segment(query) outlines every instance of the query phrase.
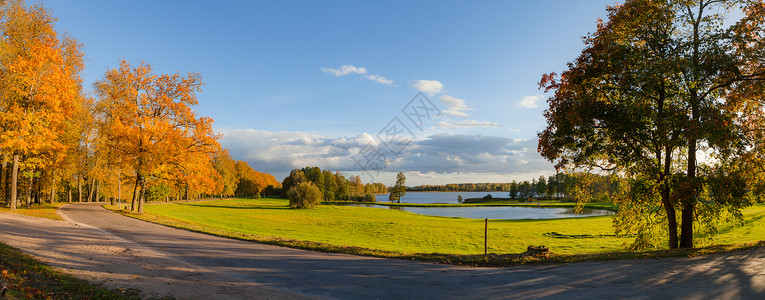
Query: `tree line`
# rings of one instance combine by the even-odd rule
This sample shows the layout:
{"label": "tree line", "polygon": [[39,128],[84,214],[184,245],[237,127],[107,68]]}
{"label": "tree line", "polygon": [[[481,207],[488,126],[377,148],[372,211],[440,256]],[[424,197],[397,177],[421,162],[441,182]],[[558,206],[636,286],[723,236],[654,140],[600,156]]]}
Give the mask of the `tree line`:
{"label": "tree line", "polygon": [[518,181],[514,180],[507,183],[465,183],[438,185],[423,185],[411,187],[407,187],[407,191],[418,192],[428,192],[432,191],[443,192],[508,192],[508,197],[512,199],[526,199],[530,198],[545,199],[553,199],[571,201],[578,199],[584,199],[595,202],[612,202],[613,197],[625,192],[626,178],[612,174],[605,175],[583,172],[561,173],[546,177],[542,176],[530,180]]}
{"label": "tree line", "polygon": [[317,167],[305,167],[301,169],[293,169],[287,177],[282,181],[281,188],[279,192],[281,196],[287,197],[287,192],[292,188],[303,182],[307,182],[316,186],[320,190],[323,201],[333,201],[337,200],[342,201],[356,200],[361,201],[374,201],[374,194],[388,193],[388,189],[383,183],[363,183],[360,176],[351,175],[347,178],[338,171],[322,170]]}
{"label": "tree line", "polygon": [[156,74],[148,63],[131,64],[123,59],[117,67],[108,69],[101,79],[94,83],[92,95],[84,91],[81,73],[84,67],[82,45],[74,39],[55,30],[55,18],[43,7],[36,5],[27,6],[22,0],[0,1],[0,186],[5,203],[13,210],[21,204],[63,201],[95,201],[117,197],[131,199],[130,209],[142,213],[145,200],[166,198],[187,199],[210,195],[256,195],[269,186],[278,187],[278,182],[271,176],[256,172],[243,162],[234,162],[218,142],[219,136],[212,131],[212,118],[199,115],[193,108],[198,104],[196,95],[203,85],[200,73]]}

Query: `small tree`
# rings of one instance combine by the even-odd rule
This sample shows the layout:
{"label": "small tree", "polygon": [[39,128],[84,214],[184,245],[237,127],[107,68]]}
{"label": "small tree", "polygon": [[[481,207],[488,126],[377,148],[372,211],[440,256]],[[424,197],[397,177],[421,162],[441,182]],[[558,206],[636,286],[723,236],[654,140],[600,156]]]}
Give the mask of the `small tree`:
{"label": "small tree", "polygon": [[308,182],[301,182],[289,189],[287,193],[287,197],[291,208],[313,208],[318,205],[319,205],[322,200],[322,194],[321,190],[312,183]]}
{"label": "small tree", "polygon": [[406,189],[405,182],[406,178],[404,174],[401,172],[397,174],[397,177],[396,182],[389,195],[389,199],[391,202],[395,200],[398,203],[400,203],[400,198],[406,194]]}
{"label": "small tree", "polygon": [[463,203],[463,197],[460,195],[458,195],[458,203],[461,204]]}

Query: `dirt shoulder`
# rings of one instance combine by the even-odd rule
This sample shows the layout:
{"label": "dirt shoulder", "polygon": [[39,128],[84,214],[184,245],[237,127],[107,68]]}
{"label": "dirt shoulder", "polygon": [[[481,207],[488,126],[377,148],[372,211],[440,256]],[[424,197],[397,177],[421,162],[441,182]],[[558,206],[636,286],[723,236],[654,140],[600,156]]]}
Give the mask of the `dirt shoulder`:
{"label": "dirt shoulder", "polygon": [[294,294],[232,279],[198,266],[176,259],[133,242],[122,239],[94,227],[69,221],[57,221],[5,213],[0,215],[0,241],[19,249],[51,265],[77,277],[116,288],[135,288],[141,290],[146,298],[174,297],[178,299],[211,299],[216,298],[241,299],[264,298],[302,298]]}

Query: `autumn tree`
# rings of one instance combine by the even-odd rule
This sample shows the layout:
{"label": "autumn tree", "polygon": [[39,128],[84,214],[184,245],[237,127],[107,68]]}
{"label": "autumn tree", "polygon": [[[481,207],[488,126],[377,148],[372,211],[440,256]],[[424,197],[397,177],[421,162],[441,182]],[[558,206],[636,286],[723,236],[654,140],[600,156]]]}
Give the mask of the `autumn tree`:
{"label": "autumn tree", "polygon": [[221,196],[231,196],[235,195],[235,191],[237,190],[237,186],[239,181],[237,170],[236,162],[232,159],[227,151],[223,151],[217,155],[213,159],[213,165],[216,171],[220,174],[222,186],[221,193],[220,191]]}
{"label": "autumn tree", "polygon": [[192,107],[198,103],[196,95],[201,89],[202,82],[200,74],[190,73],[186,76],[174,75],[155,75],[148,64],[143,63],[135,67],[123,60],[118,68],[108,70],[104,77],[94,85],[99,101],[97,106],[100,114],[99,133],[104,136],[111,153],[123,164],[129,165],[135,173],[135,181],[131,209],[142,214],[147,184],[147,180],[160,180],[185,183],[187,188],[213,191],[222,187],[216,184],[215,177],[219,176],[213,167],[212,159],[220,150],[216,135],[212,132],[212,119],[205,117],[199,117]]}
{"label": "autumn tree", "polygon": [[81,80],[79,74],[82,68],[82,55],[79,44],[73,39],[59,36],[53,26],[54,19],[46,9],[36,6],[27,7],[21,0],[10,0],[3,3],[0,10],[0,122],[3,131],[0,137],[0,147],[5,154],[13,157],[10,208],[15,210],[17,203],[17,186],[19,166],[22,164],[32,171],[52,164],[50,155],[41,159],[30,159],[45,152],[52,153],[64,151],[65,147],[60,140],[60,135],[66,123],[71,120],[77,101],[81,99]]}
{"label": "autumn tree", "polygon": [[[723,209],[735,211],[749,203],[737,190],[726,194],[710,192],[710,187],[722,181],[737,181],[735,172],[730,171],[730,162],[746,157],[747,147],[756,140],[746,138],[742,125],[742,103],[751,103],[757,96],[736,97],[739,86],[762,81],[762,39],[751,28],[762,28],[762,1],[719,1],[715,0],[675,1],[634,0],[608,9],[608,22],[599,22],[597,31],[586,38],[583,53],[558,77],[554,73],[543,76],[540,86],[554,93],[548,101],[549,107],[545,113],[549,126],[540,134],[539,152],[545,157],[557,162],[556,167],[598,169],[625,175],[632,180],[632,186],[615,220],[616,229],[637,235],[633,248],[652,247],[655,226],[664,226],[670,248],[693,247],[693,220],[714,220]],[[735,25],[724,29],[725,13],[737,4],[743,6],[746,16]],[[699,162],[696,157],[701,150],[718,158],[717,162]],[[750,28],[747,35],[742,27]],[[699,175],[699,167],[706,171]],[[706,203],[701,209],[697,204]]]}

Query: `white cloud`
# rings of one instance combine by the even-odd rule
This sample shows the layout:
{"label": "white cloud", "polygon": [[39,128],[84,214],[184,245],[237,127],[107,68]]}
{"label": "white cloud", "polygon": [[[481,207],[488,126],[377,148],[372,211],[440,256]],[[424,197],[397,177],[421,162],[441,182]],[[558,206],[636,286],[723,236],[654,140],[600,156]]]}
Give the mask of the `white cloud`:
{"label": "white cloud", "polygon": [[468,120],[456,121],[452,121],[446,120],[448,121],[442,121],[436,122],[436,126],[441,129],[458,128],[498,128],[502,126],[498,124],[486,121]]}
{"label": "white cloud", "polygon": [[[380,172],[419,172],[417,176],[430,182],[443,183],[454,178],[456,173],[470,173],[479,176],[490,174],[520,174],[546,172],[552,172],[552,164],[548,162],[536,152],[536,140],[516,140],[504,137],[475,134],[436,134],[414,141],[399,154],[387,157],[388,165]],[[361,170],[354,160],[367,145],[380,145],[378,140],[372,135],[364,133],[351,137],[335,137],[298,132],[276,132],[248,129],[222,130],[221,144],[228,148],[234,159],[248,161],[253,168],[273,174],[280,180],[286,176],[291,169],[309,166],[317,166],[323,169],[339,170],[346,174],[354,173],[361,176]],[[470,181],[477,182],[479,177],[471,177]]]}
{"label": "white cloud", "polygon": [[321,68],[323,72],[337,76],[344,76],[352,73],[359,74],[366,74],[367,72],[366,68],[362,67],[358,67],[351,65],[344,65],[337,69],[336,69],[324,67]]}
{"label": "white cloud", "polygon": [[415,80],[410,83],[412,87],[416,89],[421,92],[425,93],[429,95],[433,95],[442,91],[443,89],[443,85],[441,82],[433,80]]}
{"label": "white cloud", "polygon": [[473,110],[472,108],[468,107],[463,99],[459,99],[448,95],[444,95],[440,97],[440,100],[448,109],[442,112],[442,114],[457,117],[465,117],[469,115],[465,112]]}
{"label": "white cloud", "polygon": [[385,85],[388,86],[393,86],[394,81],[386,78],[379,75],[373,74],[366,76],[366,78],[379,84]]}
{"label": "white cloud", "polygon": [[523,97],[520,101],[516,102],[517,105],[529,109],[538,107],[538,103],[537,102],[542,99],[542,97],[537,95],[533,96],[527,96]]}

